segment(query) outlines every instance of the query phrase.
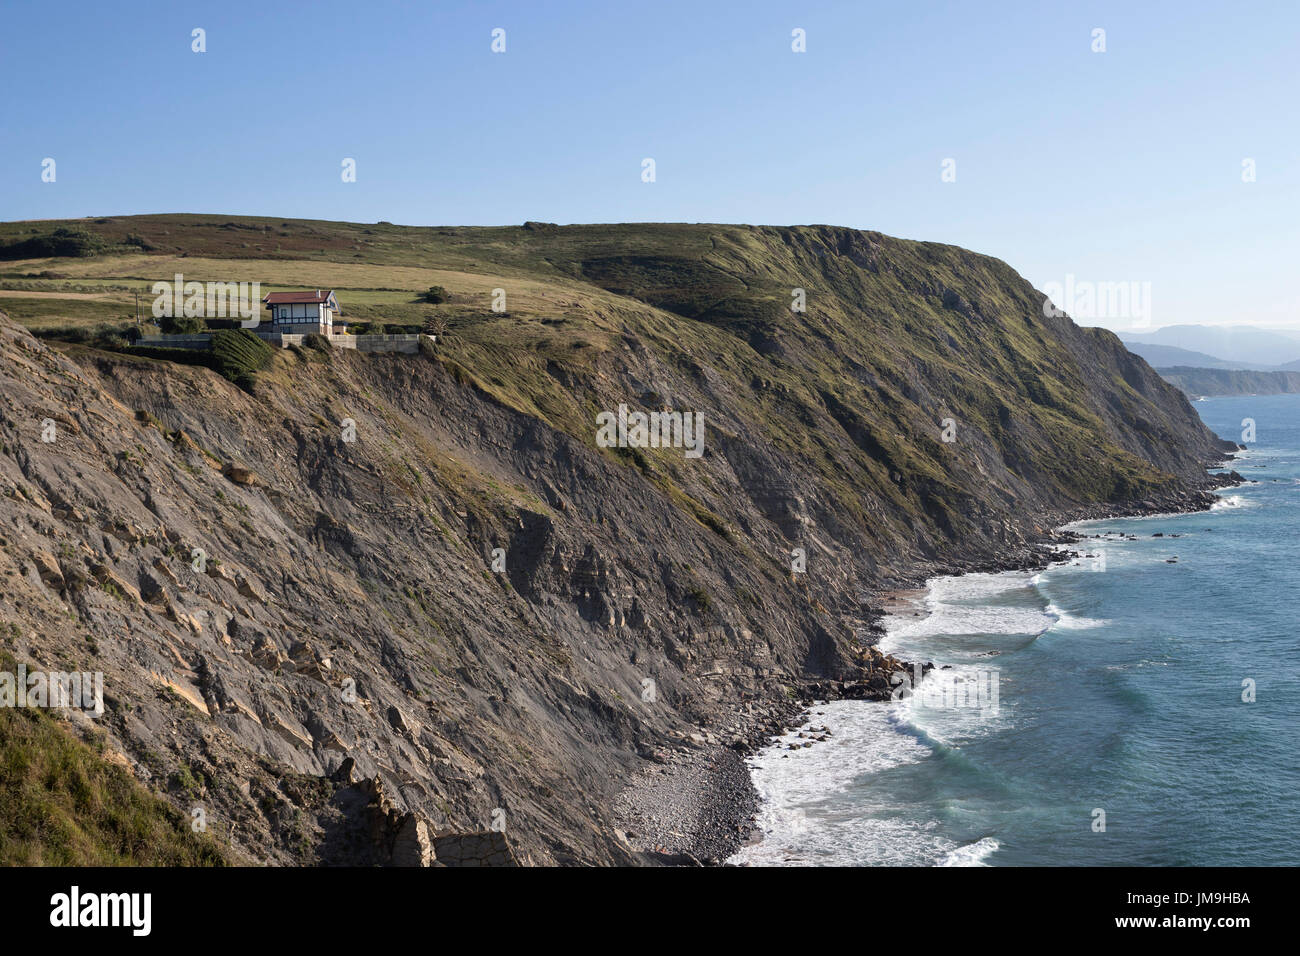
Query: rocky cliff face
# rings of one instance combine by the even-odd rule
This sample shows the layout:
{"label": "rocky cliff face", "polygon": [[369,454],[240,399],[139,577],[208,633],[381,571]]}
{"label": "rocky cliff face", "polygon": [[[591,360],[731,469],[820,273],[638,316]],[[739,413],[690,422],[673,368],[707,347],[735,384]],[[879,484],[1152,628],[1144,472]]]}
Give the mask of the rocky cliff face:
{"label": "rocky cliff face", "polygon": [[[385,356],[310,350],[280,352],[249,394],[207,369],[40,340],[0,318],[0,556],[9,652],[31,662],[105,671],[107,751],[183,810],[203,806],[210,831],[242,858],[276,863],[427,862],[436,841],[458,859],[615,863],[635,859],[611,816],[616,796],[641,766],[676,748],[740,742],[780,715],[800,681],[877,677],[888,664],[869,652],[875,591],[946,570],[1023,562],[1055,521],[1084,512],[1204,505],[1205,466],[1224,452],[1183,397],[1110,335],[1043,316],[1042,297],[1002,263],[964,251],[841,229],[633,226],[491,231],[477,248],[505,278],[550,290],[563,316],[491,316],[453,329],[437,355]],[[705,454],[596,447],[594,415],[618,408],[696,410],[706,419]],[[805,289],[807,311],[790,311],[793,288]],[[792,550],[806,554],[806,572],[793,571]],[[480,242],[471,229],[447,241]]]}
{"label": "rocky cliff face", "polygon": [[1192,398],[1203,396],[1288,394],[1300,392],[1300,372],[1290,371],[1258,371],[1198,368],[1183,366],[1158,369],[1161,376]]}

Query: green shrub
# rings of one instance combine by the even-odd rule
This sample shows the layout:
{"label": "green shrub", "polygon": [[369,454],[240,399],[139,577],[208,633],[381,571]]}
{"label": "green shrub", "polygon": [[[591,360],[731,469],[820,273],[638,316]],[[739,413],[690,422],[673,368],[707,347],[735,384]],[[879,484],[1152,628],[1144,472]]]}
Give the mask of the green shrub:
{"label": "green shrub", "polygon": [[269,365],[274,355],[274,349],[250,331],[245,329],[215,331],[212,335],[211,352],[218,372],[244,390],[251,392],[255,381],[255,374]]}
{"label": "green shrub", "polygon": [[377,334],[409,334],[418,333],[424,330],[422,325],[416,325],[376,322],[351,322],[349,326],[349,332],[356,335]]}
{"label": "green shrub", "polygon": [[122,323],[100,323],[93,326],[50,326],[32,330],[32,334],[37,338],[58,340],[78,344],[90,344],[95,346],[120,347],[135,341],[140,333],[132,321]]}
{"label": "green shrub", "polygon": [[169,317],[164,316],[158,319],[159,328],[165,334],[192,334],[206,331],[206,323],[202,317],[183,316]]}
{"label": "green shrub", "polygon": [[449,294],[444,287],[435,285],[422,294],[423,301],[432,304],[439,304],[448,300]]}
{"label": "green shrub", "polygon": [[105,250],[108,245],[102,238],[83,229],[75,227],[58,227],[47,235],[34,237],[0,247],[0,260],[12,260],[53,257],[91,257]]}

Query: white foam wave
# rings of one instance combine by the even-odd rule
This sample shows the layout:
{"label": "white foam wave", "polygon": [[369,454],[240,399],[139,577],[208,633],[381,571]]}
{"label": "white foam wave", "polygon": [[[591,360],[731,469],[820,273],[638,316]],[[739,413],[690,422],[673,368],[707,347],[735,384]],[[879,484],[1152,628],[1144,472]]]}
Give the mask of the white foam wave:
{"label": "white foam wave", "polygon": [[[851,701],[833,701],[813,706],[810,721],[778,738],[750,761],[755,783],[761,794],[765,785],[797,801],[844,789],[859,776],[922,760],[932,751],[915,737],[906,733],[900,704],[867,704]],[[813,746],[791,750],[789,744],[805,744],[817,736],[811,729],[824,726],[831,731],[830,740],[813,742]],[[869,747],[860,746],[865,740],[873,744]]]}
{"label": "white foam wave", "polygon": [[1042,609],[999,606],[975,607],[941,605],[932,609],[928,616],[910,621],[904,620],[892,625],[886,624],[888,635],[896,640],[903,639],[914,641],[920,638],[977,634],[1041,634],[1052,625],[1053,621]]}
{"label": "white foam wave", "polygon": [[[847,864],[864,863],[924,864],[929,861],[919,853],[924,846],[933,854],[935,837],[922,838],[926,826],[874,816],[869,806],[856,802],[851,813],[838,805],[837,797],[861,777],[927,758],[934,750],[901,724],[902,705],[851,701],[836,701],[813,706],[811,722],[779,738],[774,744],[755,755],[750,762],[751,776],[762,802],[758,821],[763,841],[740,849],[731,862],[759,865]],[[824,725],[833,733],[829,739],[790,751],[788,744],[809,742],[797,734]]]}
{"label": "white foam wave", "polygon": [[1222,496],[1211,505],[1210,510],[1213,512],[1218,511],[1233,510],[1253,506],[1255,502],[1246,496],[1238,494]]}
{"label": "white foam wave", "polygon": [[1109,625],[1109,621],[1102,619],[1098,619],[1077,615],[1054,604],[1050,604],[1046,613],[1055,618],[1055,622],[1052,626],[1052,630],[1086,630]]}
{"label": "white foam wave", "polygon": [[[729,863],[766,866],[811,865],[978,865],[998,848],[997,841],[986,838],[966,847],[941,834],[937,819],[902,816],[886,793],[876,793],[871,785],[871,775],[932,757],[936,744],[908,724],[905,705],[838,701],[813,706],[811,723],[784,736],[750,760],[751,775],[762,802],[758,821],[762,839],[741,849]],[[806,743],[798,734],[823,725],[832,731],[831,739],[789,751],[789,743]]]}
{"label": "white foam wave", "polygon": [[[1040,575],[1021,572],[1005,572],[997,574],[975,574],[931,579],[919,613],[904,611],[886,618],[884,622],[886,633],[880,644],[882,650],[909,659],[908,655],[920,655],[921,659],[958,663],[963,659],[1005,649],[997,640],[985,640],[983,636],[1034,637],[1047,631],[1057,619],[1046,612],[1045,603],[1034,586]],[[962,639],[978,636],[974,642]]]}
{"label": "white foam wave", "polygon": [[985,837],[973,843],[958,847],[948,853],[939,861],[938,865],[944,867],[988,866],[985,860],[1000,848],[1000,843],[992,837]]}

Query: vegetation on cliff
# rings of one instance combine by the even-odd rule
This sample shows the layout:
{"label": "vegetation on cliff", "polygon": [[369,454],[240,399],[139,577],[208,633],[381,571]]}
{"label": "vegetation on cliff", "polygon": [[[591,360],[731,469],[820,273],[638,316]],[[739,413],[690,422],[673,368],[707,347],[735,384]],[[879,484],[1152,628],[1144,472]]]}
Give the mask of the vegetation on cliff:
{"label": "vegetation on cliff", "polygon": [[[187,866],[225,865],[229,856],[212,838],[193,832],[190,822],[169,802],[149,792],[122,765],[110,759],[103,736],[91,733],[90,744],[74,736],[66,725],[39,708],[0,708],[0,866],[102,866],[106,865]],[[0,651],[0,668],[13,674],[17,664],[12,656]]]}

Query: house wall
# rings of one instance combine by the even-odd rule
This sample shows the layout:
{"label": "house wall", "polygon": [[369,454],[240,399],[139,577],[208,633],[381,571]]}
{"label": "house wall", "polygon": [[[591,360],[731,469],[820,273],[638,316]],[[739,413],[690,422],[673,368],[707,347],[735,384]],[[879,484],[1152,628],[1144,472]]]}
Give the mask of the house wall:
{"label": "house wall", "polygon": [[299,331],[310,326],[310,331],[323,331],[328,334],[332,330],[334,314],[327,303],[289,303],[273,305],[271,309],[273,325],[278,329]]}

